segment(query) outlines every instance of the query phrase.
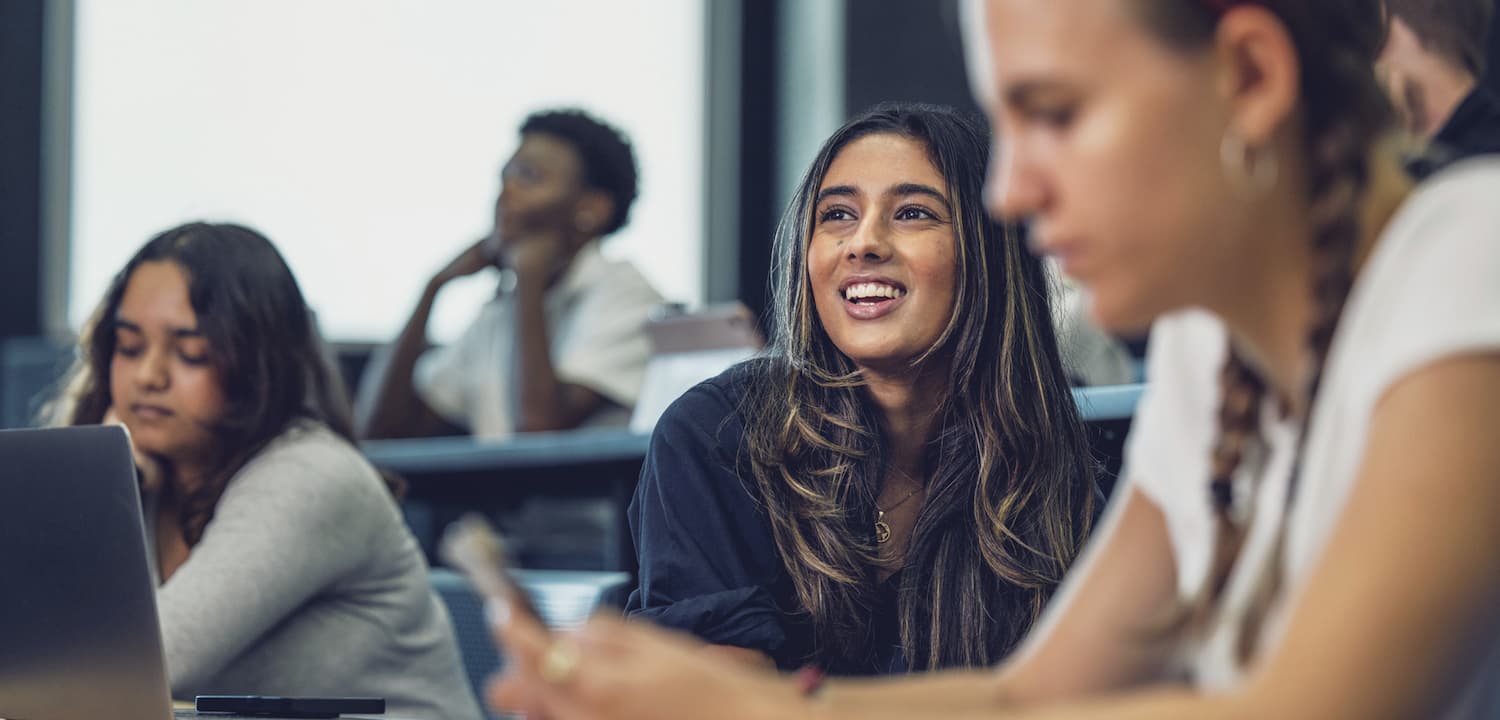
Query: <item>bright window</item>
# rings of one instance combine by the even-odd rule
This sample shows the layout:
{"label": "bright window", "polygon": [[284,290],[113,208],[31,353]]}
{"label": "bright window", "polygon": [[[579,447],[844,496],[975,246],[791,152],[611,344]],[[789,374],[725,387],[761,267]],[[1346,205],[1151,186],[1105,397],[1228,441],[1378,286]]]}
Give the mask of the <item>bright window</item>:
{"label": "bright window", "polygon": [[[427,279],[466,245],[488,232],[500,165],[517,144],[516,129],[529,111],[556,106],[580,106],[615,123],[633,139],[641,172],[641,192],[629,226],[604,246],[607,254],[632,259],[668,298],[696,304],[703,297],[704,0],[126,0],[77,0],[74,161],[69,319],[76,327],[93,309],[113,273],[153,233],[191,219],[245,222],[267,234],[287,257],[328,336],[338,339],[390,339],[399,330]],[[482,276],[445,290],[433,318],[433,338],[449,341],[470,321],[495,281]]]}

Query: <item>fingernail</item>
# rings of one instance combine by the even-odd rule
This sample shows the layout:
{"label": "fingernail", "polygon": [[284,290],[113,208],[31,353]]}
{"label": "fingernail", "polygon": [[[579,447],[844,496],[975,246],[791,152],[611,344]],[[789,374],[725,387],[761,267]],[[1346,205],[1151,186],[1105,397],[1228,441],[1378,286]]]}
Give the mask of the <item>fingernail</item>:
{"label": "fingernail", "polygon": [[492,599],[486,602],[485,609],[486,618],[490,625],[495,628],[503,628],[507,626],[511,618],[511,611],[510,604],[504,601]]}

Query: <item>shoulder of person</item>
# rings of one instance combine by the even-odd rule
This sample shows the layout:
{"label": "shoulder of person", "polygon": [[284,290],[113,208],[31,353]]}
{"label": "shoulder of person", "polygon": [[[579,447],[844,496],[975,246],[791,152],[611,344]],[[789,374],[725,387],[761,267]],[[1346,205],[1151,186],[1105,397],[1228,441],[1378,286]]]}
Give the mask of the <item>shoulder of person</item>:
{"label": "shoulder of person", "polygon": [[1500,339],[1500,276],[1500,157],[1462,160],[1417,187],[1385,227],[1377,244],[1354,281],[1335,341],[1329,367],[1363,397],[1380,394],[1393,383],[1418,368],[1445,356],[1477,350],[1492,350]]}
{"label": "shoulder of person", "polygon": [[1176,471],[1182,461],[1196,462],[1206,456],[1217,429],[1216,416],[1221,390],[1218,378],[1228,350],[1228,333],[1222,322],[1215,316],[1203,310],[1192,309],[1178,311],[1161,317],[1153,324],[1148,352],[1147,384],[1135,415],[1127,441],[1127,472],[1147,483],[1154,496],[1171,498],[1169,492],[1161,491],[1161,485],[1182,474]]}
{"label": "shoulder of person", "polygon": [[659,292],[634,263],[626,259],[611,258],[599,254],[591,264],[586,288],[597,295],[606,294],[612,296],[642,297],[653,303],[660,302],[661,296]]}
{"label": "shoulder of person", "polygon": [[1473,308],[1486,316],[1492,315],[1500,266],[1500,156],[1463,160],[1417,186],[1386,226],[1350,293],[1349,306],[1362,336],[1390,338],[1402,326],[1419,330],[1432,319],[1429,314],[1459,311],[1470,303],[1487,305]]}
{"label": "shoulder of person", "polygon": [[1423,239],[1422,242],[1471,241],[1476,238],[1461,232],[1465,227],[1487,235],[1483,239],[1493,246],[1500,221],[1500,155],[1487,155],[1470,158],[1451,165],[1416,187],[1411,196],[1394,217],[1385,234],[1389,238],[1421,234],[1423,230],[1439,225],[1447,229],[1461,231]]}
{"label": "shoulder of person", "polygon": [[733,414],[742,409],[743,402],[750,396],[754,388],[761,386],[770,379],[780,364],[772,358],[756,357],[735,364],[717,375],[699,382],[683,394],[673,405],[680,410],[696,415],[704,414],[723,415]]}
{"label": "shoulder of person", "polygon": [[689,442],[701,445],[717,446],[727,457],[737,455],[742,441],[752,389],[763,386],[777,365],[776,361],[766,358],[753,358],[734,365],[716,376],[699,382],[676,399],[661,416],[653,433],[653,444],[664,442],[674,444]]}
{"label": "shoulder of person", "polygon": [[[1225,360],[1229,334],[1222,321],[1214,315],[1201,309],[1185,309],[1159,317],[1152,325],[1147,355],[1147,379],[1152,386],[1160,384],[1170,387],[1198,386],[1208,382],[1217,388],[1217,374]],[[1157,384],[1156,380],[1169,381]]]}
{"label": "shoulder of person", "polygon": [[379,474],[354,445],[318,421],[303,419],[296,421],[247,461],[230,482],[225,492],[226,501],[237,490],[287,492],[310,498],[319,496],[336,498],[344,502],[374,498],[389,502],[389,494]]}

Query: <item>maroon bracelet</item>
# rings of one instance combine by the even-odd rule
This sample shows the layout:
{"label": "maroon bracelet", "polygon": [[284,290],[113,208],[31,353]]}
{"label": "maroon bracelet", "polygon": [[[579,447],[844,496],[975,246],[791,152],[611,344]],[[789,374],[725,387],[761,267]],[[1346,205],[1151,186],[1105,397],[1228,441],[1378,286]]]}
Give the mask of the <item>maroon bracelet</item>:
{"label": "maroon bracelet", "polygon": [[814,665],[808,665],[800,668],[796,674],[797,687],[801,696],[810,698],[816,697],[824,687],[826,678],[824,671]]}

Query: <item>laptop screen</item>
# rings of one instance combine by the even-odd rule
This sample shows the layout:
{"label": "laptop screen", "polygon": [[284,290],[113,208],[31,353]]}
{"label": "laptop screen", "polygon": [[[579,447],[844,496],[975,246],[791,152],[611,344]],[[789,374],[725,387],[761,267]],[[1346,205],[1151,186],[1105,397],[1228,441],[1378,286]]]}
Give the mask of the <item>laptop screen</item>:
{"label": "laptop screen", "polygon": [[127,434],[115,425],[47,429],[0,431],[0,562],[0,648],[0,718],[35,720],[103,718],[168,718],[172,716],[155,601],[155,584],[148,567],[140,498]]}

